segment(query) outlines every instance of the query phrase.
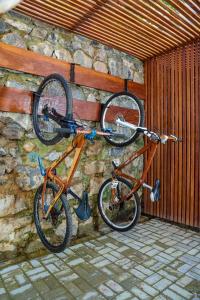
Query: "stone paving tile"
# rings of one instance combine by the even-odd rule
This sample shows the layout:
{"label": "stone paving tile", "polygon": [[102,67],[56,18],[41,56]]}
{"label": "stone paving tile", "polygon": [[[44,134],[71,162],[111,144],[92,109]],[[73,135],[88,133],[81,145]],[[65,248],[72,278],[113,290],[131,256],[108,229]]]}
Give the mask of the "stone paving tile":
{"label": "stone paving tile", "polygon": [[69,300],[73,299],[82,300],[104,299],[131,300],[142,299],[163,300],[170,299],[175,300],[194,299],[198,299],[200,292],[200,238],[197,233],[192,231],[183,229],[171,224],[166,223],[156,219],[153,219],[145,223],[139,224],[131,230],[124,233],[114,232],[110,232],[105,235],[90,241],[78,244],[68,248],[61,253],[55,254],[51,254],[4,268],[0,269],[0,300],[16,299],[25,300],[52,300]]}

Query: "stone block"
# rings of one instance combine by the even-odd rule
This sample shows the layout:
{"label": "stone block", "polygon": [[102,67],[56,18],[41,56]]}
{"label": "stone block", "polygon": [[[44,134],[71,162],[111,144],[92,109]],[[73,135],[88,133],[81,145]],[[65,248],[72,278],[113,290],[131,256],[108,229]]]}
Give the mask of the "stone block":
{"label": "stone block", "polygon": [[54,46],[53,46],[48,42],[45,41],[45,42],[33,40],[31,40],[28,44],[28,49],[34,52],[36,52],[46,56],[52,56],[54,50]]}
{"label": "stone block", "polygon": [[11,140],[19,140],[23,137],[24,133],[24,130],[23,129],[19,124],[15,123],[8,123],[6,127],[3,128],[1,132],[4,137]]}
{"label": "stone block", "polygon": [[19,48],[26,48],[26,46],[25,42],[21,36],[16,32],[6,33],[1,39],[1,42],[14,46],[18,47]]}
{"label": "stone block", "polygon": [[73,61],[72,55],[71,54],[68,50],[64,49],[56,49],[54,53],[54,56],[58,59],[66,61],[70,63],[74,62]]}
{"label": "stone block", "polygon": [[74,63],[78,64],[87,68],[92,68],[92,59],[81,50],[77,50],[76,52],[75,50],[74,57]]}
{"label": "stone block", "polygon": [[108,73],[108,69],[106,64],[104,62],[96,61],[93,66],[94,66],[94,69],[99,72],[106,73]]}

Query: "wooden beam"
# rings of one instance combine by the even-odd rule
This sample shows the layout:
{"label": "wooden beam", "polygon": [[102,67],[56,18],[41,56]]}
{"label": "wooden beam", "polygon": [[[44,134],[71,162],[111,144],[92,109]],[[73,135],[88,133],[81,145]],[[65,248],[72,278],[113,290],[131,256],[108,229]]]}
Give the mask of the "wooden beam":
{"label": "wooden beam", "polygon": [[[32,102],[34,97],[33,96],[32,92],[20,89],[4,87],[0,87],[0,111],[7,112],[30,114],[32,113]],[[74,116],[75,118],[80,117],[80,119],[91,121],[99,121],[100,119],[101,104],[96,102],[86,101],[81,100],[73,99],[73,106]]]}
{"label": "wooden beam", "polygon": [[[2,43],[0,43],[0,66],[6,68],[40,76],[46,76],[53,73],[58,73],[62,75],[69,81],[70,79],[70,63],[56,59],[51,57],[47,57],[40,54],[29,51]],[[97,89],[113,93],[123,91],[124,87],[124,80],[118,77],[96,71],[91,69],[76,65],[75,68],[75,79],[74,83],[88,87]],[[128,87],[129,91],[134,94],[141,99],[145,99],[145,88],[144,84],[139,84],[129,80]]]}
{"label": "wooden beam", "polygon": [[23,49],[3,43],[0,43],[0,66],[6,68],[23,72],[35,75],[44,76],[54,73],[58,73],[69,79],[70,64],[63,61],[58,60],[54,58],[49,57]]}
{"label": "wooden beam", "polygon": [[0,111],[7,112],[13,112],[20,113],[29,114],[31,113],[32,99],[33,97],[32,92],[14,88],[0,87]]}
{"label": "wooden beam", "polygon": [[[97,89],[113,93],[116,93],[124,90],[124,80],[114,76],[93,70],[89,69],[76,65],[75,68],[75,83]],[[128,81],[128,90],[132,93],[136,95],[138,97],[142,99],[145,99],[145,88],[143,84],[136,83],[132,81]]]}
{"label": "wooden beam", "polygon": [[[29,91],[27,91],[20,89],[4,87],[0,87],[0,111],[6,112],[10,112],[28,114],[32,114],[32,104],[34,100],[33,93]],[[100,118],[102,106],[101,104],[97,102],[85,101],[81,100],[73,99],[73,110],[74,118],[89,121],[100,121]],[[127,120],[131,122],[138,122],[137,117],[137,112],[135,115],[131,109],[126,109]],[[61,98],[54,98],[55,103],[55,107],[57,107],[59,112],[65,111],[64,103]],[[113,122],[113,116],[109,114],[107,122]],[[120,107],[116,107],[116,110],[124,111],[124,109]],[[115,107],[111,110],[114,111]]]}

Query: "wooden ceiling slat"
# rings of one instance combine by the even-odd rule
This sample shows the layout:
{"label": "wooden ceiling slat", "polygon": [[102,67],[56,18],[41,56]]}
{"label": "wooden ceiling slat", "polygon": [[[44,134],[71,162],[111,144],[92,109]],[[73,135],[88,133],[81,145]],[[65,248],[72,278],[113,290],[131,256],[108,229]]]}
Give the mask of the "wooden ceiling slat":
{"label": "wooden ceiling slat", "polygon": [[[34,10],[39,12],[40,13],[49,17],[53,18],[57,17],[58,19],[63,20],[63,18],[62,14],[57,13],[54,8],[54,13],[52,13],[52,10],[46,7],[44,6],[46,5],[37,5]],[[68,16],[68,20],[67,18],[68,23],[72,24],[79,19],[79,16],[75,16],[74,14],[71,18],[71,14],[67,12],[66,11],[65,15]],[[25,4],[20,4],[19,7],[21,7],[29,8],[31,12],[32,8],[32,4],[31,1],[27,0]],[[45,14],[44,12],[45,10]]]}
{"label": "wooden ceiling slat", "polygon": [[[43,21],[51,25],[52,25],[64,28],[66,29],[67,27],[63,25],[64,24],[60,22],[55,19],[54,18],[54,22],[52,22],[52,18],[45,15],[41,13],[35,12],[34,13],[31,9],[27,8],[22,7],[24,8],[22,9],[21,7],[18,7],[14,10],[20,13],[22,13],[39,20],[42,21]],[[70,22],[68,26],[70,29],[71,24]]]}
{"label": "wooden ceiling slat", "polygon": [[76,29],[80,26],[86,21],[94,15],[95,15],[108,0],[99,0],[98,2],[97,0],[93,7],[86,13],[75,23],[71,29],[72,31]]}
{"label": "wooden ceiling slat", "polygon": [[[136,39],[132,41],[132,44],[131,41],[131,37],[128,37],[128,36],[124,34],[124,42],[126,43],[128,39],[129,46],[133,45],[132,46],[134,50],[135,45],[135,41]],[[163,47],[160,49],[157,48],[157,49],[148,46],[149,44],[149,42],[147,42],[146,45],[147,47],[148,45],[147,49],[153,50],[154,49],[156,53],[159,53],[163,48]],[[139,47],[142,45],[144,46],[145,44],[144,40],[143,42],[138,40],[137,42]],[[120,36],[119,32],[118,31],[117,35]],[[27,1],[28,4],[31,1]],[[63,25],[68,25],[64,23],[63,23]],[[54,14],[55,16],[55,11]],[[123,42],[123,37],[122,40]],[[40,7],[42,7],[41,5]],[[63,19],[62,17],[61,19]],[[70,23],[69,25],[71,25]],[[151,54],[150,52],[149,54]],[[109,29],[110,31],[110,28]]]}
{"label": "wooden ceiling slat", "polygon": [[[132,40],[133,33],[125,28],[124,29],[124,30],[117,29],[115,25],[119,25],[116,23],[113,27],[110,23],[109,25],[109,29],[111,33],[115,34],[112,28],[115,28],[117,31],[117,35],[120,36],[121,36],[122,41],[127,42],[127,40],[128,40],[130,47],[132,44],[133,48],[135,45],[135,41],[137,42],[139,46],[144,45],[149,46],[146,48],[153,50],[157,52],[162,51],[160,50],[164,49],[164,46],[160,47],[161,48],[154,46],[155,45],[150,46],[149,41],[149,39],[145,41],[143,40],[142,42],[141,39],[138,37],[139,38],[135,37]],[[106,25],[108,24],[99,20],[99,23],[98,21],[95,23],[99,24],[103,24]],[[75,28],[77,28],[77,26],[72,25],[72,27],[70,27],[70,30],[74,31]],[[54,10],[54,15],[62,17],[61,16],[61,15],[56,14]],[[41,8],[44,6],[40,4],[39,7]],[[130,35],[128,36],[127,32],[130,32]],[[31,2],[27,0],[27,3],[29,3]],[[63,12],[63,15],[65,15],[65,12]],[[40,1],[38,2],[42,2],[44,1]],[[94,27],[96,26],[94,25],[93,25]]]}
{"label": "wooden ceiling slat", "polygon": [[[130,55],[133,55],[142,60],[145,60],[147,56],[141,53],[140,49],[134,50],[131,47],[131,50],[126,48],[123,46],[115,44],[115,49],[119,50],[120,51],[125,52]],[[111,48],[113,48],[113,42],[105,38],[97,37],[95,35],[88,32],[86,34],[85,30],[78,29],[80,30],[77,32],[75,30],[75,33],[77,33],[84,35],[92,39],[94,39],[94,35],[95,37],[95,39],[101,43],[106,45],[110,47]]]}
{"label": "wooden ceiling slat", "polygon": [[192,16],[197,20],[197,23],[200,19],[200,17],[199,12],[200,8],[198,4],[198,10],[196,11],[197,10],[193,8],[193,3],[195,2],[190,0],[186,0],[182,3],[180,3],[182,8],[187,10],[187,11],[190,15],[192,12]]}
{"label": "wooden ceiling slat", "polygon": [[[117,28],[114,32],[115,27],[111,25],[110,24],[109,28],[102,25],[102,27],[96,26],[96,22],[92,21],[94,20],[89,20],[91,21],[86,22],[79,27],[80,28],[88,28],[93,30],[100,31],[102,34],[102,30],[105,34],[106,31],[110,36],[111,37],[115,36],[121,38],[121,41],[123,41],[133,47],[137,46],[141,47],[141,45],[144,49],[148,49],[158,53],[160,51],[165,48],[163,47],[155,47],[154,45],[150,45],[149,42],[145,41],[141,41],[140,39],[135,37],[133,39],[133,33],[126,34],[125,31],[120,30]],[[105,23],[100,20],[99,19],[99,23],[101,24]]]}
{"label": "wooden ceiling slat", "polygon": [[[170,46],[172,43],[173,42],[165,38],[165,37],[159,33],[155,34],[156,33],[147,27],[149,26],[142,27],[136,20],[133,26],[133,22],[127,19],[126,21],[125,17],[118,16],[118,20],[119,20],[123,23],[128,25],[126,26],[130,26],[131,29],[134,30],[133,32],[133,36],[134,36],[135,29],[139,31],[137,32],[140,32],[141,36],[144,36],[152,40],[155,40],[155,37],[157,37],[158,44],[166,45]],[[117,13],[110,13],[110,22],[112,22],[113,18],[115,19],[117,15]],[[109,15],[109,8],[106,13],[105,15],[104,13],[102,8],[101,17],[101,18],[105,18],[105,16]]]}
{"label": "wooden ceiling slat", "polygon": [[140,29],[144,31],[148,34],[150,31],[154,37],[155,38],[159,37],[163,39],[163,40],[167,40],[170,44],[174,39],[174,42],[177,42],[177,38],[174,38],[176,37],[166,35],[166,34],[157,28],[149,25],[148,23],[142,22],[140,18],[138,18],[137,14],[131,14],[130,16],[129,10],[124,11],[120,10],[119,6],[115,3],[113,1],[111,5],[111,3],[106,5],[106,7],[103,7],[101,13],[107,8],[108,14],[110,11],[110,14],[114,14],[116,18],[120,18],[124,21],[123,22],[132,24],[136,23],[138,24]]}
{"label": "wooden ceiling slat", "polygon": [[[110,10],[109,10],[106,15],[107,15],[107,18],[106,18],[109,23],[110,26],[111,21],[112,19],[113,21],[113,17],[111,20],[111,13],[112,14]],[[146,37],[149,43],[149,37],[152,36],[149,32],[149,30],[146,30],[147,34],[146,32]],[[90,19],[95,19],[97,24],[98,24],[98,16],[94,16]],[[156,42],[154,43],[158,44],[159,42],[159,38],[158,33],[156,37]],[[141,37],[141,33],[144,37],[145,36],[144,32],[138,32],[138,34],[140,34]],[[124,20],[123,18],[121,23],[124,24]],[[63,15],[65,15],[65,11],[63,11]],[[115,14],[114,20],[116,20],[116,16]],[[138,24],[138,28],[141,28],[140,24],[139,26]],[[55,7],[56,9],[56,3],[54,3]],[[132,24],[134,24],[129,22],[130,26]],[[118,24],[119,22],[119,16],[118,18]],[[64,7],[66,10],[66,5]],[[108,23],[105,25],[108,26]],[[165,40],[163,39],[162,39],[163,41]],[[67,1],[70,2],[72,1]],[[56,0],[55,2],[57,2]],[[41,3],[41,0],[40,1]],[[135,27],[134,28],[135,30]],[[164,48],[164,45],[163,46]]]}
{"label": "wooden ceiling slat", "polygon": [[192,40],[200,35],[200,0],[153,0],[87,0],[37,0],[33,1],[29,0],[24,0],[21,4],[17,6],[16,11],[24,13],[53,25],[58,26],[93,39],[126,52],[141,59],[145,59],[161,53]]}
{"label": "wooden ceiling slat", "polygon": [[200,11],[200,7],[198,2],[197,1],[189,0],[189,3],[193,10],[197,13],[199,13]]}
{"label": "wooden ceiling slat", "polygon": [[[109,29],[105,29],[104,27],[103,35],[101,29],[97,27],[92,24],[90,27],[91,23],[87,24],[89,25],[85,24],[81,25],[79,28],[88,32],[95,34],[99,34],[103,37],[104,34],[106,38],[107,37],[111,39],[109,40],[117,41],[122,45],[129,47],[131,49],[137,49],[141,51],[141,53],[152,54],[156,51],[156,52],[160,52],[162,50],[156,50],[150,46],[148,47],[147,48],[147,44],[140,42],[142,41],[137,41],[136,39],[126,36],[127,37],[123,36],[117,32],[112,31],[109,27]],[[136,42],[137,44],[137,45],[135,44]]]}
{"label": "wooden ceiling slat", "polygon": [[[149,37],[143,36],[143,40],[141,40],[141,34],[140,34],[135,31],[134,32],[128,28],[123,28],[118,24],[112,21],[112,23],[110,23],[108,29],[111,30],[111,29],[116,31],[118,35],[122,34],[123,38],[124,36],[131,44],[131,42],[135,44],[135,43],[139,45],[143,45],[144,47],[148,46],[148,48],[153,50],[155,51],[159,51],[166,48],[165,46],[157,41],[158,42],[152,40],[150,45],[149,41]],[[92,23],[95,28],[96,25],[94,25],[98,23],[102,25],[102,28],[106,28],[106,21],[104,21],[104,17],[103,19],[98,19],[98,21],[92,20],[92,22],[89,19],[87,23],[89,27]]]}
{"label": "wooden ceiling slat", "polygon": [[179,28],[183,27],[184,28],[196,36],[198,28],[189,22],[185,19],[184,19],[179,15],[172,10],[166,3],[160,3],[160,0],[153,0],[155,1],[149,0],[144,0],[147,1],[149,5],[153,7],[160,13],[170,19],[176,24],[176,22],[178,26],[179,24]]}
{"label": "wooden ceiling slat", "polygon": [[[126,33],[127,32],[133,30],[131,33],[134,38],[135,33],[136,33],[138,37],[139,35],[141,40],[141,34],[145,40],[149,42],[149,38],[152,38],[153,43],[165,47],[166,44],[172,45],[168,42],[162,37],[157,36],[157,40],[155,41],[153,40],[154,36],[154,35],[150,33],[150,30],[145,30],[141,29],[141,26],[131,23],[127,21],[125,22],[125,20],[119,17],[116,23],[116,14],[114,17],[113,14],[110,12],[109,14],[109,10],[104,12],[101,11],[101,15],[100,15],[101,18],[98,16],[94,16],[89,20],[86,22],[90,22],[90,20],[92,20],[97,24],[99,24],[99,22],[104,23],[104,26],[108,27],[108,21],[109,23],[109,28],[111,25],[114,26],[117,24],[118,28],[123,28],[125,24],[126,27],[128,25],[131,27],[124,28]],[[100,28],[102,27],[100,26],[99,26]]]}
{"label": "wooden ceiling slat", "polygon": [[[29,15],[38,19],[42,21],[44,21],[49,24],[52,24],[47,17],[43,16],[38,16],[38,15],[33,13],[32,11],[31,15],[29,11],[26,11],[27,15]],[[115,48],[121,51],[127,52],[129,55],[133,55],[132,47],[131,50],[124,47],[124,43],[123,46],[117,44],[116,43]],[[91,38],[94,39],[95,35],[93,34],[87,33],[84,31],[80,30],[78,31],[73,31],[76,33],[81,34],[83,35]],[[98,38],[98,41],[103,43],[111,47],[113,47],[113,43],[106,39]],[[135,50],[134,52],[137,57],[142,60],[144,60],[146,56],[141,54],[140,50]],[[54,25],[64,28],[66,28],[67,27],[62,24],[64,23],[61,23],[55,20],[54,23]],[[16,11],[23,13],[25,11],[18,8],[16,8]]]}
{"label": "wooden ceiling slat", "polygon": [[142,52],[139,46],[137,47],[138,46],[132,47],[128,45],[130,44],[126,44],[122,42],[120,42],[120,39],[112,38],[104,32],[99,31],[95,31],[94,29],[85,28],[83,24],[81,28],[80,26],[80,30],[82,30],[82,32],[86,32],[88,35],[88,33],[92,36],[96,35],[95,36],[99,39],[100,38],[104,43],[108,41],[111,42],[109,43],[115,42],[118,47],[125,47],[123,48],[129,50],[129,52],[134,51],[136,51],[139,55],[139,53],[144,56],[149,55],[149,51],[142,49]]}
{"label": "wooden ceiling slat", "polygon": [[22,7],[19,7],[14,10],[21,12],[22,13],[24,13],[37,19],[43,20],[49,24],[52,25],[61,26],[65,28],[66,28],[67,23],[68,25],[68,29],[73,24],[68,22],[67,20],[64,27],[63,24],[61,21],[57,20],[57,18],[54,18],[54,22],[52,22],[52,18],[45,15],[41,12],[37,12],[37,14],[34,13],[31,9],[27,7],[23,7],[23,9],[20,8]]}
{"label": "wooden ceiling slat", "polygon": [[132,0],[128,0],[127,2],[126,0],[126,6],[131,10],[134,8],[139,11],[142,17],[145,18],[152,24],[159,27],[160,28],[164,31],[177,37],[178,36],[182,36],[182,37],[184,41],[187,37],[190,38],[195,36],[189,33],[184,31],[182,33],[182,29],[179,29],[179,31],[176,27],[176,24],[171,24],[171,22],[170,20],[166,21],[165,18],[157,13],[157,11],[152,10],[152,7],[146,7],[146,5],[142,3],[138,3],[138,2]]}
{"label": "wooden ceiling slat", "polygon": [[190,10],[185,6],[181,3],[181,1],[172,0],[168,0],[169,4],[170,4],[176,9],[187,19],[196,26],[198,27],[199,25],[198,18],[196,18],[194,14],[192,14]]}
{"label": "wooden ceiling slat", "polygon": [[[53,0],[55,1],[48,1],[49,5],[51,2],[54,9],[56,3],[56,7],[60,8],[62,10],[68,10],[70,12],[76,12],[81,14],[82,16],[83,12],[89,12],[93,6],[94,5],[87,5],[87,2],[84,3],[84,5],[80,5],[78,2],[80,1],[73,1],[73,5],[70,6],[69,3],[69,1],[67,1],[67,5],[65,1]],[[47,1],[46,2],[42,0],[35,0],[37,3],[40,2],[45,4]]]}
{"label": "wooden ceiling slat", "polygon": [[85,30],[85,32],[90,32],[90,33],[94,32],[96,36],[101,36],[102,38],[107,37],[105,38],[112,40],[110,41],[115,41],[122,45],[126,46],[126,48],[131,50],[132,49],[136,49],[140,50],[141,55],[143,53],[147,55],[148,54],[153,54],[153,52],[147,49],[146,48],[141,50],[142,49],[138,46],[132,46],[130,45],[128,39],[126,42],[124,39],[124,42],[121,38],[117,38],[117,34],[110,36],[109,28],[108,30],[103,29],[105,30],[102,33],[101,29],[97,29],[91,28],[90,30],[90,27],[83,24],[84,25],[80,26],[80,29]]}
{"label": "wooden ceiling slat", "polygon": [[[120,38],[116,39],[113,36],[112,39],[114,42],[117,41],[118,46],[123,47],[123,44],[128,51],[128,48],[130,52],[132,48],[133,49],[135,48],[134,43],[131,47],[131,45],[125,38],[123,43],[123,40],[121,43]],[[57,17],[54,15],[54,20],[57,20],[59,23],[59,25],[63,25],[61,26],[66,27],[66,25],[68,25],[66,21],[63,21],[63,18]],[[144,52],[146,51],[142,51],[146,54],[149,54],[149,52],[148,51]],[[69,26],[69,28],[71,24],[70,22]],[[150,52],[150,55],[152,53],[154,52]],[[60,23],[61,18],[62,20]],[[48,19],[48,14],[47,17]],[[104,34],[106,34],[105,32]],[[93,30],[94,32],[94,29]]]}
{"label": "wooden ceiling slat", "polygon": [[172,7],[174,7],[177,12],[177,14],[181,14],[183,19],[183,16],[189,23],[197,29],[199,28],[199,24],[200,18],[199,14],[195,14],[193,10],[192,12],[192,9],[189,9],[187,5],[190,5],[185,3],[188,2],[185,0],[184,4],[183,6],[183,2],[179,0],[180,1],[172,0],[168,0],[168,1]]}
{"label": "wooden ceiling slat", "polygon": [[[50,11],[52,15],[55,13],[55,10],[62,15],[63,11],[63,7],[59,5],[57,5],[56,9],[54,3],[50,4],[52,3],[46,1],[40,0],[35,0],[35,4],[37,4],[36,7],[43,7],[43,9],[45,9],[44,13],[46,13],[46,11]],[[84,11],[84,9],[83,8],[82,13],[75,10],[73,12],[73,16],[72,14],[71,16],[72,10],[67,9],[69,10],[68,11],[70,15],[72,18],[76,15],[78,16],[76,17],[81,17]],[[25,5],[28,3],[32,6],[32,1],[30,0],[26,0],[26,2],[24,2],[24,6]]]}

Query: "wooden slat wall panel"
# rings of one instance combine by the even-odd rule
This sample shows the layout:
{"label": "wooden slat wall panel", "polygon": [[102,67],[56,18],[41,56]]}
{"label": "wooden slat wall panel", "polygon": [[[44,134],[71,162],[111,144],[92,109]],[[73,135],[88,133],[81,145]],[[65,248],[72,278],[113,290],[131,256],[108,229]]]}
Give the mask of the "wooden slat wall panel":
{"label": "wooden slat wall panel", "polygon": [[200,141],[199,137],[200,129],[200,106],[199,102],[200,88],[200,41],[199,39],[184,47],[179,48],[163,55],[150,59],[145,63],[147,100],[146,113],[147,126],[153,130],[157,127],[162,133],[173,134],[183,137],[183,142],[174,144],[160,145],[158,152],[155,157],[152,168],[148,175],[147,182],[152,185],[157,177],[161,180],[161,199],[159,203],[152,203],[149,199],[149,194],[145,192],[144,199],[144,213],[187,225],[200,228],[200,201],[199,197],[200,187],[200,161],[199,157],[200,149]]}
{"label": "wooden slat wall panel", "polygon": [[[9,45],[0,42],[0,67],[2,67],[27,73],[42,76],[46,76],[53,73],[58,73],[62,75],[70,82],[70,63],[36,53]],[[85,86],[90,87],[109,92],[113,93],[118,92],[124,90],[124,80],[118,77],[107,74],[77,65],[75,65],[74,73],[75,77],[74,79],[74,83]],[[145,91],[144,84],[140,84],[132,81],[128,81],[128,87],[129,91],[134,93],[138,98],[145,100]]]}

